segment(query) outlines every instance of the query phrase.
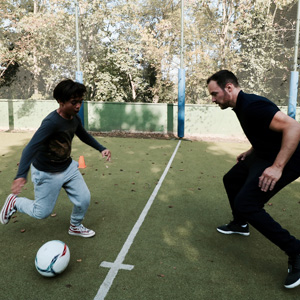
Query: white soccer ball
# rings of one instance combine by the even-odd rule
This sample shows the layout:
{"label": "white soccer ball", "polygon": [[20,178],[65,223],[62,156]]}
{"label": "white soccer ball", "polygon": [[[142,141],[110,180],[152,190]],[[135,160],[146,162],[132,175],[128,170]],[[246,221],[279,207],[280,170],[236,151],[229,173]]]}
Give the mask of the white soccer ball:
{"label": "white soccer ball", "polygon": [[53,240],[48,242],[41,246],[36,255],[35,262],[35,266],[38,272],[42,275],[48,277],[53,277],[61,273],[65,270],[68,265],[70,258],[70,252],[68,246],[64,242],[57,240]]}

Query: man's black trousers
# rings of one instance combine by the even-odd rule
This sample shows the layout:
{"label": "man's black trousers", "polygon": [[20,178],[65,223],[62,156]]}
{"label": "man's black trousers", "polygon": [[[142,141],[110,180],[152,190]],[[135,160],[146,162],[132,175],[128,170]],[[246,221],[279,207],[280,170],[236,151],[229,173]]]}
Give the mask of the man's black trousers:
{"label": "man's black trousers", "polygon": [[232,210],[234,221],[242,225],[248,223],[250,224],[266,237],[289,255],[300,254],[300,241],[293,236],[270,216],[264,209],[264,206],[269,200],[272,197],[284,187],[299,177],[299,174],[290,168],[286,167],[280,179],[276,184],[272,191],[264,192],[259,188],[259,178],[267,167],[273,165],[269,161],[258,158],[254,153],[250,155],[243,161],[238,162],[223,178],[224,184]]}

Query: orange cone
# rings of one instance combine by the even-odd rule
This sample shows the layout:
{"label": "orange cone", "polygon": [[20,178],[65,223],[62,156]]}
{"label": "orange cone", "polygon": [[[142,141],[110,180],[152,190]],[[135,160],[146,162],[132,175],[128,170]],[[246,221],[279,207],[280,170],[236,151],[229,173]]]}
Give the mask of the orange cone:
{"label": "orange cone", "polygon": [[85,159],[84,161],[84,156],[80,156],[79,159],[79,163],[78,161],[79,165],[78,168],[86,168]]}

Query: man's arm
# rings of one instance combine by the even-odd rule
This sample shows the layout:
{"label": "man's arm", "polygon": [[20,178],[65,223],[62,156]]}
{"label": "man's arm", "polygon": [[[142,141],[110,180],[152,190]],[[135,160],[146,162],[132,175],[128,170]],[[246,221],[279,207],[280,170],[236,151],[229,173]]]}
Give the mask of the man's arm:
{"label": "man's arm", "polygon": [[269,190],[273,190],[275,185],[280,178],[283,170],[285,166],[295,151],[299,143],[300,139],[300,124],[296,121],[290,117],[286,115],[279,110],[274,116],[270,124],[269,128],[274,131],[282,132],[282,139],[281,148],[272,166],[266,169],[260,177],[259,180],[259,186],[261,190],[265,192]]}
{"label": "man's arm", "polygon": [[238,154],[237,161],[237,162],[245,160],[245,158],[251,154],[254,150],[252,146],[250,149],[244,152],[239,155]]}

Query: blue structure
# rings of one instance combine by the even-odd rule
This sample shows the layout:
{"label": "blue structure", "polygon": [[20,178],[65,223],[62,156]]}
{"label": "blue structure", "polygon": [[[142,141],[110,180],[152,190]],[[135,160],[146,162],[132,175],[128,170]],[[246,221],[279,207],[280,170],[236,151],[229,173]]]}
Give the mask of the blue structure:
{"label": "blue structure", "polygon": [[296,118],[297,97],[298,89],[298,84],[299,72],[297,71],[292,71],[291,74],[290,84],[289,95],[288,114],[288,115],[294,119]]}
{"label": "blue structure", "polygon": [[[81,106],[80,110],[78,114],[81,120],[83,126],[84,128],[84,101]],[[81,83],[82,85],[83,81],[83,73],[81,71],[77,71],[76,74],[76,82]]]}
{"label": "blue structure", "polygon": [[[76,35],[76,51],[77,65],[76,78],[76,82],[83,84],[83,74],[80,70],[80,55],[79,46],[80,42],[79,37],[78,16],[78,11],[79,7],[78,2],[79,1],[75,0],[75,17]],[[81,106],[80,110],[78,114],[82,122],[83,128],[84,126],[84,101]]]}
{"label": "blue structure", "polygon": [[184,137],[184,133],[185,113],[185,70],[183,69],[179,69],[178,78],[178,136],[179,138],[183,138]]}

